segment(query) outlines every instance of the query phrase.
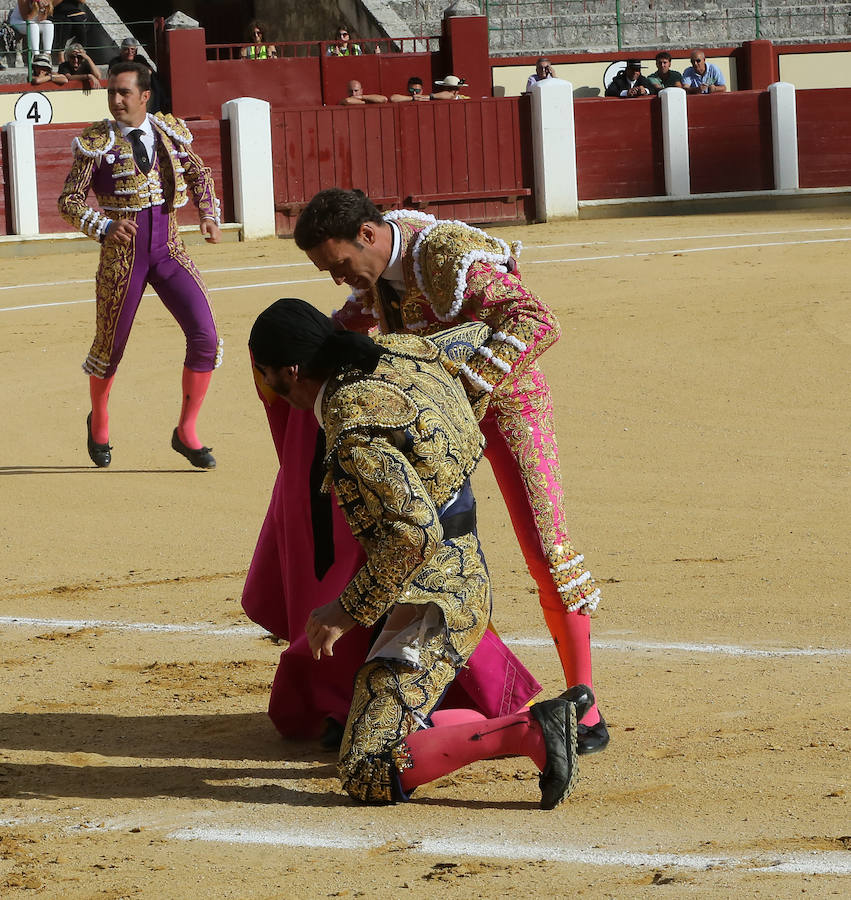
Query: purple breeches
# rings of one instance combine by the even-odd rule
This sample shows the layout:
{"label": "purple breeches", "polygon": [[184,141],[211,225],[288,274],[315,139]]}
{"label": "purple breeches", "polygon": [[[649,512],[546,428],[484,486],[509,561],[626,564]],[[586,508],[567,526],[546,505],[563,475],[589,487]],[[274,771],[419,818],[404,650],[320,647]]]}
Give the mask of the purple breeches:
{"label": "purple breeches", "polygon": [[185,366],[193,371],[204,372],[213,370],[220,362],[220,344],[209,298],[201,277],[178,235],[176,222],[164,205],[140,211],[136,216],[137,234],[129,247],[109,242],[103,245],[96,281],[96,336],[83,368],[86,373],[103,378],[112,377],[122,357],[143,292],[149,283],[183,330],[186,340]]}

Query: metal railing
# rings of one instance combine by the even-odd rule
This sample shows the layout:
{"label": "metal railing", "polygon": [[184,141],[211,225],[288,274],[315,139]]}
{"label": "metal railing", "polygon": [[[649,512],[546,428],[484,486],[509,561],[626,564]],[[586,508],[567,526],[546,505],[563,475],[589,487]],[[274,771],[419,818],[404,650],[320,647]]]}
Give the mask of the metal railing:
{"label": "metal railing", "polygon": [[[96,24],[102,26],[111,26],[120,25],[128,28],[144,50],[151,58],[155,59],[154,49],[155,41],[154,24],[151,19],[145,20],[100,20],[96,23],[92,22],[80,23],[89,26]],[[27,71],[27,82],[32,80],[32,59],[36,51],[30,49],[25,35],[20,35],[21,42],[20,51],[22,61]],[[118,45],[114,40],[106,44],[85,44],[84,48],[89,55],[92,51],[102,50],[118,52]],[[57,54],[64,54],[65,47],[54,46],[51,51],[51,56],[55,58]],[[57,22],[56,25],[70,27],[73,36],[74,23]],[[100,69],[106,64],[100,64]]]}
{"label": "metal railing", "polygon": [[[282,42],[264,41],[260,46],[264,50],[255,50],[254,55],[249,51],[256,46],[250,43],[226,44],[206,44],[207,61],[214,61],[248,59],[254,61],[272,58],[298,58],[335,56],[336,41],[292,41]],[[440,38],[435,36],[369,39],[353,39],[350,43],[358,48],[358,52],[343,54],[347,56],[408,53],[427,53],[440,51]]]}

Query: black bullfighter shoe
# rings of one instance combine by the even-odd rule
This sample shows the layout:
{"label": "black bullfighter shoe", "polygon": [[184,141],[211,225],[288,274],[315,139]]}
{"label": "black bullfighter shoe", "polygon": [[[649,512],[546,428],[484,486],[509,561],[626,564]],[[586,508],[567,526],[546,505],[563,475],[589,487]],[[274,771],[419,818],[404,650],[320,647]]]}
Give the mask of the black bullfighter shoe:
{"label": "black bullfighter shoe", "polygon": [[578,777],[577,730],[577,710],[573,703],[560,698],[533,704],[530,711],[541,726],[545,743],[547,756],[546,764],[539,778],[541,793],[540,808],[545,809],[553,809],[559,804],[572,792]]}
{"label": "black bullfighter shoe", "polygon": [[580,755],[586,755],[604,750],[611,741],[605,720],[601,715],[599,722],[593,725],[584,725],[580,722],[594,704],[594,695],[586,685],[579,684],[560,694],[560,698],[574,703],[577,707],[577,719],[579,723],[577,733],[577,750]]}
{"label": "black bullfighter shoe", "polygon": [[91,422],[92,414],[90,412],[87,418],[87,450],[91,460],[97,467],[104,468],[109,466],[111,462],[111,451],[112,447],[108,444],[100,444],[95,442],[92,436],[91,427]]}
{"label": "black bullfighter shoe", "polygon": [[212,469],[216,467],[216,461],[211,452],[212,448],[206,447],[195,449],[190,448],[183,444],[178,435],[177,427],[173,432],[171,444],[172,448],[189,460],[192,465],[198,468],[205,469]]}

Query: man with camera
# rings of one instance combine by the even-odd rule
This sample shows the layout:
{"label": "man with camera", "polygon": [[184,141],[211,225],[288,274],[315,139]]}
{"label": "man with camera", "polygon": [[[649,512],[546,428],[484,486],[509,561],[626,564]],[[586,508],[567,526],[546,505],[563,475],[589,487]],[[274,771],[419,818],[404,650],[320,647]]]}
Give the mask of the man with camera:
{"label": "man with camera", "polygon": [[547,57],[540,57],[536,63],[536,72],[528,78],[525,91],[526,93],[530,92],[533,85],[542,80],[549,78],[556,78],[554,71]]}

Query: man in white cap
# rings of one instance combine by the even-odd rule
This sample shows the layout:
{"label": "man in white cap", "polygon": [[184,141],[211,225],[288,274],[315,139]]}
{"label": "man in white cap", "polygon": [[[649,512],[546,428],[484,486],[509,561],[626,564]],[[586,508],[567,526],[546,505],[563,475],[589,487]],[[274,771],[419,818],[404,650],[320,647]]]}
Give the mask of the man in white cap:
{"label": "man in white cap", "polygon": [[58,85],[66,84],[68,80],[65,75],[54,73],[49,53],[37,53],[33,55],[32,66],[32,75],[30,83],[34,85],[48,84],[52,83]]}
{"label": "man in white cap", "polygon": [[431,93],[431,99],[462,100],[471,98],[460,93],[460,87],[467,85],[466,81],[462,78],[451,74],[446,76],[441,80],[436,80],[432,83],[441,89]]}

